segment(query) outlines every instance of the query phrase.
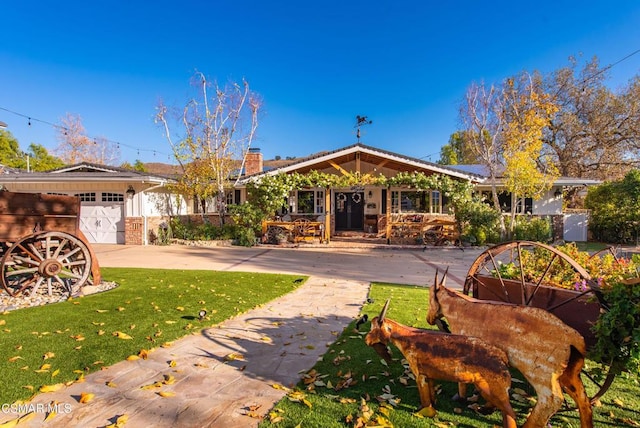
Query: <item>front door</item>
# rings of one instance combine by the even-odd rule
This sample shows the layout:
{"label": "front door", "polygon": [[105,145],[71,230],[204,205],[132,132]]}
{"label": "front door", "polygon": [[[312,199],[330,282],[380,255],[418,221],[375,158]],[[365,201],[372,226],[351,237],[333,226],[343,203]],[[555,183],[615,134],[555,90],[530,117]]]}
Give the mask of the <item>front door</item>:
{"label": "front door", "polygon": [[364,230],[364,192],[336,192],[334,197],[335,215],[335,220],[336,230]]}

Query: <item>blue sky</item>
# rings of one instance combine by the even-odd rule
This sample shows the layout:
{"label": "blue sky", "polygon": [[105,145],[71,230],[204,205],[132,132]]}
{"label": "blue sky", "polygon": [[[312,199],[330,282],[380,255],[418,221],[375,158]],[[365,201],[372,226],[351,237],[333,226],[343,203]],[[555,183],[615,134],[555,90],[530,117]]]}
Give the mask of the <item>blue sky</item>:
{"label": "blue sky", "polygon": [[[474,81],[497,82],[522,70],[547,72],[567,65],[568,56],[598,57],[604,66],[615,62],[640,48],[640,1],[597,1],[480,2],[476,1],[257,1],[74,1],[55,2],[34,0],[2,2],[0,32],[0,121],[4,121],[25,150],[32,141],[53,150],[57,145],[55,128],[43,122],[57,123],[68,113],[81,116],[88,135],[121,142],[121,161],[170,162],[170,149],[153,118],[159,98],[174,106],[184,105],[190,93],[189,81],[196,70],[220,82],[246,80],[265,101],[255,146],[260,148],[266,158],[309,155],[324,150],[333,150],[355,143],[355,115],[366,116],[374,122],[362,129],[362,143],[434,162],[458,124],[458,108],[467,88]],[[608,84],[615,90],[640,72],[640,53],[611,68]]]}

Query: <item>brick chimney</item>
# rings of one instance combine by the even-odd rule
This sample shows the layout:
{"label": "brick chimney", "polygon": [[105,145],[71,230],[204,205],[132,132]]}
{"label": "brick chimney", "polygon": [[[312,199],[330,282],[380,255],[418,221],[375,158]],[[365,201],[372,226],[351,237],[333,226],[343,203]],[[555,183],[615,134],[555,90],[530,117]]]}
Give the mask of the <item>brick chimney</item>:
{"label": "brick chimney", "polygon": [[250,175],[258,173],[263,172],[263,157],[261,152],[259,148],[250,148],[245,158],[245,175]]}

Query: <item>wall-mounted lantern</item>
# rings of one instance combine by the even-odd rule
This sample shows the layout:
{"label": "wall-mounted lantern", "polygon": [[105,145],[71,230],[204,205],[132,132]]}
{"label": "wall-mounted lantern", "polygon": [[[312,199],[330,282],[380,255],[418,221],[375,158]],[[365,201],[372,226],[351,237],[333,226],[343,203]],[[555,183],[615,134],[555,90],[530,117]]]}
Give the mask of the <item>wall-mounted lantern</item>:
{"label": "wall-mounted lantern", "polygon": [[132,200],[136,192],[135,191],[131,185],[129,185],[127,191],[126,189],[127,198]]}
{"label": "wall-mounted lantern", "polygon": [[562,196],[562,191],[560,187],[557,187],[554,193],[555,198],[558,198]]}

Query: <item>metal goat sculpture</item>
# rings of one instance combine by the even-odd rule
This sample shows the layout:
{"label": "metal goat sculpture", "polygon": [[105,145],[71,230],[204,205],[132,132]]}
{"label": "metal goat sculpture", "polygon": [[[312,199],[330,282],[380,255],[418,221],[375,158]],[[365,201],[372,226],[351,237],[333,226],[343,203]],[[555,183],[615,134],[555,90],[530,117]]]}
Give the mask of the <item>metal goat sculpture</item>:
{"label": "metal goat sculpture", "polygon": [[562,405],[564,401],[562,390],[566,391],[577,404],[580,414],[581,428],[592,428],[592,408],[580,376],[586,350],[584,339],[577,331],[567,325],[554,315],[542,309],[497,302],[478,300],[446,288],[446,272],[439,284],[437,271],[435,281],[430,290],[430,301],[427,321],[432,325],[445,316],[452,333],[477,337],[503,350],[508,356],[509,364],[519,370],[536,391],[537,403],[522,428],[537,428],[546,426],[548,420]]}
{"label": "metal goat sculpture", "polygon": [[497,347],[489,345],[477,338],[449,334],[433,330],[427,330],[408,327],[385,317],[390,300],[387,300],[379,316],[372,319],[370,332],[365,337],[366,344],[372,347],[388,361],[392,359],[386,346],[390,342],[398,348],[408,362],[411,370],[415,375],[422,408],[432,408],[434,415],[433,405],[435,401],[434,379],[457,382],[473,383],[487,401],[501,410],[503,417],[503,428],[516,428],[516,416],[509,402],[509,392],[511,377],[508,367],[506,354]]}

